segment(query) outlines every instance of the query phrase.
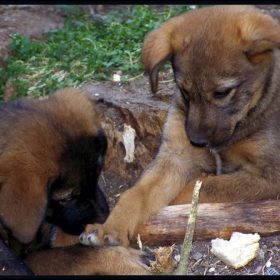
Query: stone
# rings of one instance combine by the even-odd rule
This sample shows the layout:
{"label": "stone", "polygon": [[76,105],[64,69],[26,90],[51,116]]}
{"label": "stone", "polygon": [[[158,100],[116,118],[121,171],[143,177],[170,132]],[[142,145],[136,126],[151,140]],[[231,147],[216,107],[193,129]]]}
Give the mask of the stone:
{"label": "stone", "polygon": [[165,121],[170,100],[174,91],[170,91],[167,87],[162,89],[163,93],[155,95],[151,93],[149,84],[143,80],[148,80],[147,76],[142,78],[121,86],[110,81],[106,82],[97,82],[93,84],[85,84],[82,88],[88,92],[96,102],[100,115],[101,124],[108,138],[108,149],[105,160],[104,170],[108,170],[121,177],[132,181],[139,177],[144,168],[150,163],[155,156],[159,147],[162,129]]}
{"label": "stone", "polygon": [[202,257],[203,259],[203,255],[199,252],[197,252],[192,255],[192,259],[197,260],[201,259]]}

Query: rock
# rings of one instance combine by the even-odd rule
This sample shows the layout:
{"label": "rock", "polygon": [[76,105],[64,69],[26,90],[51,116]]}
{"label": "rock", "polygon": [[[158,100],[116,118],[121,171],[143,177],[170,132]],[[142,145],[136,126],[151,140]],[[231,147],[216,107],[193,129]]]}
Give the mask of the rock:
{"label": "rock", "polygon": [[259,261],[263,261],[265,257],[265,254],[263,250],[259,248],[257,258]]}
{"label": "rock", "polygon": [[201,259],[203,256],[200,252],[197,252],[192,255],[192,259],[197,260]]}
{"label": "rock", "polygon": [[163,125],[165,121],[170,100],[174,91],[164,87],[160,95],[154,95],[150,92],[150,88],[147,77],[143,77],[128,84],[120,85],[113,82],[99,82],[92,84],[85,84],[82,88],[90,93],[92,97],[96,102],[100,113],[101,124],[108,138],[108,151],[106,156],[104,169],[112,172],[123,178],[131,180],[135,180],[154,157],[158,149]]}
{"label": "rock", "polygon": [[222,260],[226,264],[236,269],[245,266],[249,262],[256,257],[258,253],[260,236],[257,233],[253,234],[244,234],[236,232],[233,232],[230,240],[229,241],[217,238],[211,241],[212,248],[211,253]]}
{"label": "rock", "polygon": [[262,271],[263,267],[261,264],[260,266],[259,266],[255,269],[254,274],[258,274]]}

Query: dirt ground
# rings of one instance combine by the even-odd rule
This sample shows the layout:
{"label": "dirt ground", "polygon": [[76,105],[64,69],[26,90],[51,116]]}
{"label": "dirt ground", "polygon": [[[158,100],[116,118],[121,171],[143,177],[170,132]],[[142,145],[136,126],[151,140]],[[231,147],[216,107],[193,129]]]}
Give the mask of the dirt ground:
{"label": "dirt ground", "polygon": [[[188,275],[267,275],[267,269],[266,265],[269,260],[272,267],[280,273],[280,235],[271,237],[261,238],[258,256],[252,261],[244,267],[236,270],[227,266],[215,256],[210,253],[211,245],[210,241],[198,241],[193,243],[188,270]],[[26,5],[0,5],[0,52],[4,51],[4,47],[9,41],[9,34],[17,32],[23,35],[29,36],[35,39],[43,39],[45,31],[54,28],[59,28],[63,24],[66,14],[65,12],[52,5],[38,5],[34,6]],[[131,187],[132,182],[120,179],[115,175],[104,170],[100,179],[100,184],[105,193],[111,208],[115,205],[121,193]],[[103,14],[113,9],[124,7],[117,5],[88,5],[84,7],[86,12],[91,13],[99,13]],[[262,5],[261,8],[275,17],[280,19],[280,5]],[[180,254],[180,244],[177,244],[174,251],[174,256]],[[153,5],[154,8],[161,9],[166,8],[162,5]],[[143,247],[146,250],[150,248]]]}

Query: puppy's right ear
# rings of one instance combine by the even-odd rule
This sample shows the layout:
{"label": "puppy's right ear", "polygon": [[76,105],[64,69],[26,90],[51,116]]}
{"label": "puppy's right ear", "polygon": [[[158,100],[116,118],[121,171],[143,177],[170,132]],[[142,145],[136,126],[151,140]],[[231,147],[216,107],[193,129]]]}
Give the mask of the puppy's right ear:
{"label": "puppy's right ear", "polygon": [[152,92],[156,94],[158,82],[158,74],[161,67],[166,61],[170,60],[173,54],[175,49],[178,42],[178,38],[174,38],[176,37],[175,27],[176,23],[174,20],[169,20],[160,27],[161,28],[156,29],[149,33],[145,39],[142,51],[142,60],[144,67],[145,71],[149,74]]}

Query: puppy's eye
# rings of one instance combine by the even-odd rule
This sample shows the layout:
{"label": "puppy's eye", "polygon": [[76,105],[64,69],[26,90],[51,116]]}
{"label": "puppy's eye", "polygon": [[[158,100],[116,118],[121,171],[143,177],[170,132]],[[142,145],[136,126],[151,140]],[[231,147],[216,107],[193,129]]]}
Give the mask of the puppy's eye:
{"label": "puppy's eye", "polygon": [[71,201],[72,197],[69,197],[62,199],[58,201],[58,204],[63,205],[65,205]]}
{"label": "puppy's eye", "polygon": [[76,189],[77,190],[74,190],[71,194],[71,198],[76,198],[80,197],[81,193],[81,191]]}
{"label": "puppy's eye", "polygon": [[213,92],[213,97],[217,99],[220,99],[225,97],[229,95],[232,90],[232,88],[229,88],[223,91],[217,91]]}

